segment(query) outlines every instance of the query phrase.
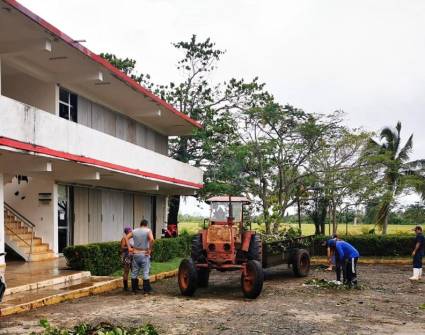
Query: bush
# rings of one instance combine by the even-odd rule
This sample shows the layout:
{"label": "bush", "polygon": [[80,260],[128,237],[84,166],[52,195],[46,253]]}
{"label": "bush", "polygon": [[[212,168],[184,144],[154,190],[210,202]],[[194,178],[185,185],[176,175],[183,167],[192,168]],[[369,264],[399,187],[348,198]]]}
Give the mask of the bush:
{"label": "bush", "polygon": [[[120,242],[105,242],[103,243],[95,243],[84,245],[79,245],[66,247],[63,252],[69,267],[75,270],[91,271],[92,275],[105,276],[112,274],[121,268]],[[186,257],[190,252],[192,236],[188,234],[182,234],[176,238],[159,239],[155,241],[153,249],[152,258],[153,261],[164,262],[176,257]]]}
{"label": "bush", "polygon": [[193,235],[189,235],[188,233],[182,233],[179,237],[175,238],[166,238],[160,239],[155,241],[153,249],[152,258],[153,261],[161,262],[165,262],[173,258],[178,257],[185,257],[190,254],[191,246]]}
{"label": "bush", "polygon": [[84,245],[69,246],[64,249],[63,253],[67,261],[68,266],[76,270],[81,270],[90,271],[93,275],[104,276],[109,275],[116,271],[121,267],[120,248],[120,242],[105,242],[103,243],[96,243]]}
{"label": "bush", "polygon": [[[99,335],[110,334],[145,335],[158,335],[158,333],[155,329],[151,324],[147,324],[143,326],[133,327],[129,328],[104,322],[97,325],[92,325],[84,323],[79,324],[75,326],[71,329],[62,329],[51,326],[47,320],[40,320],[39,324],[45,330],[37,334],[44,335]],[[38,333],[32,332],[31,335],[35,335]]]}
{"label": "bush", "polygon": [[[406,256],[410,256],[414,247],[414,235],[388,235],[384,236],[380,235],[356,235],[354,236],[342,236],[342,239],[353,245],[359,252],[361,256],[376,256],[381,257],[386,256],[391,257]],[[320,245],[321,243],[329,238],[325,236],[317,236],[314,240],[313,250],[312,251],[313,255],[326,255],[326,248]]]}

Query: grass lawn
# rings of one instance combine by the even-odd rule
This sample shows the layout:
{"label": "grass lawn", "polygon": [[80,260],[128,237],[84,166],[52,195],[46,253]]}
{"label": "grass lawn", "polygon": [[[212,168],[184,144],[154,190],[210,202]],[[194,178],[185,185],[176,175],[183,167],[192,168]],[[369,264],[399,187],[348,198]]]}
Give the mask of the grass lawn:
{"label": "grass lawn", "polygon": [[[190,221],[192,222],[179,222],[179,231],[181,232],[186,231],[191,234],[197,233],[202,227],[203,222]],[[348,224],[348,235],[355,235],[366,234],[369,230],[373,228],[373,225],[361,224],[356,225]],[[388,225],[388,234],[401,234],[405,233],[409,234],[413,234],[412,229],[416,226],[412,225]],[[304,223],[302,226],[302,235],[310,235],[314,234],[315,229],[314,224],[310,224]],[[346,235],[346,224],[338,224],[338,233],[342,235]],[[258,230],[258,225],[254,225],[251,227],[255,230]],[[328,232],[329,227],[327,224],[326,228],[326,232]],[[291,225],[296,227],[299,225],[293,224]],[[378,230],[375,231],[379,234]],[[288,224],[287,226],[292,226]]]}
{"label": "grass lawn", "polygon": [[[151,265],[151,269],[150,274],[152,275],[164,272],[166,272],[178,269],[179,266],[182,259],[183,258],[174,258],[167,262],[152,262]],[[122,269],[120,269],[113,274],[113,276],[122,276]]]}

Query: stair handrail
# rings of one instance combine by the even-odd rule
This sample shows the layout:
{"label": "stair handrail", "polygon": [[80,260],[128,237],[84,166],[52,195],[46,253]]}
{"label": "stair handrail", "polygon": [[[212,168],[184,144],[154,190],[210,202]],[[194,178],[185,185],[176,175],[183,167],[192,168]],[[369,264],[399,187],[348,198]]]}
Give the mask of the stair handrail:
{"label": "stair handrail", "polygon": [[[25,225],[31,229],[31,244],[29,245],[30,249],[28,256],[29,261],[32,254],[33,242],[34,236],[34,232],[35,224],[34,224],[28,219],[4,201],[4,207],[16,217]],[[10,229],[7,229],[13,232],[16,236],[27,244],[25,240],[24,240],[15,232]]]}
{"label": "stair handrail", "polygon": [[31,221],[21,214],[7,203],[5,201],[4,203],[4,207],[9,211],[23,222],[23,223],[31,228],[35,228],[35,223],[34,225]]}

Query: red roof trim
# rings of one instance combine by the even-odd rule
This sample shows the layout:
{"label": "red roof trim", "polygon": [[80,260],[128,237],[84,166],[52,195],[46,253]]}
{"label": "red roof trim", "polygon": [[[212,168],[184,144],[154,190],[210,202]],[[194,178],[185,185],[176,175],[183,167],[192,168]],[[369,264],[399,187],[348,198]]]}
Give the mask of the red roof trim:
{"label": "red roof trim", "polygon": [[183,186],[187,186],[198,189],[203,188],[203,185],[183,180],[160,175],[158,174],[147,172],[137,169],[127,167],[83,156],[68,153],[48,148],[19,141],[4,137],[0,137],[0,146],[4,146],[25,151],[51,156],[57,158],[73,161],[78,163],[94,165],[94,166],[131,174],[143,177],[160,181],[167,182]]}
{"label": "red roof trim", "polygon": [[198,128],[203,128],[200,123],[174,108],[174,107],[155,95],[149,90],[142,86],[124,73],[115,67],[106,60],[91,51],[64,33],[16,1],[14,0],[3,0],[3,1],[17,10],[59,38],[72,47],[74,47],[97,63],[101,65],[114,74],[119,79],[123,81],[130,86],[151,99],[166,109]]}

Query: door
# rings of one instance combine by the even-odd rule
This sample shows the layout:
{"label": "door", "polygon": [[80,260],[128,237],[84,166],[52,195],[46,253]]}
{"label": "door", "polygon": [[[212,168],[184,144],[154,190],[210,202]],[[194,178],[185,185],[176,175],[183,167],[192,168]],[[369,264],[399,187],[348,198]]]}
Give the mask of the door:
{"label": "door", "polygon": [[73,243],[72,236],[72,224],[73,220],[72,220],[73,196],[73,188],[70,186],[62,185],[58,185],[58,249],[59,253],[62,253],[63,249]]}

